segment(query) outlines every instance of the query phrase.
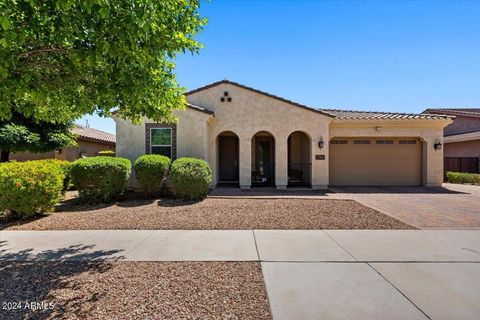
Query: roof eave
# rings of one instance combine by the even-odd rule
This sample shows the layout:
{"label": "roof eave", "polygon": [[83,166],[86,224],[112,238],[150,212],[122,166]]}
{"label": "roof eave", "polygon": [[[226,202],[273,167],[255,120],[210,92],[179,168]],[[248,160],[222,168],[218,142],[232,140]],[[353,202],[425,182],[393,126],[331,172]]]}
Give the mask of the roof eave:
{"label": "roof eave", "polygon": [[113,145],[115,146],[116,144],[116,142],[99,139],[97,139],[95,138],[82,136],[77,134],[78,135],[77,140],[82,140],[90,142],[94,142],[99,143]]}
{"label": "roof eave", "polygon": [[328,117],[335,118],[335,116],[329,113],[304,105],[269,93],[250,87],[228,80],[221,80],[192,90],[185,93],[185,97],[186,96],[200,92],[222,84],[227,84],[231,85],[263,95],[282,102],[314,112]]}

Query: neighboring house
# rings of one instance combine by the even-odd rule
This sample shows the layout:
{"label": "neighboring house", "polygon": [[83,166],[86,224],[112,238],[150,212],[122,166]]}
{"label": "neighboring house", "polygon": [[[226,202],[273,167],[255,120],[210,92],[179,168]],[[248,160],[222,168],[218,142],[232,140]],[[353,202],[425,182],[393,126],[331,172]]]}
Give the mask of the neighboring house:
{"label": "neighboring house", "polygon": [[103,131],[80,125],[75,125],[74,132],[78,135],[77,142],[77,146],[73,147],[68,147],[45,153],[29,153],[31,152],[13,153],[10,155],[10,159],[20,161],[44,159],[58,159],[72,161],[82,157],[96,156],[101,151],[107,151],[105,150],[115,151],[116,140],[114,135]]}
{"label": "neighboring house", "polygon": [[[208,161],[213,171],[213,185],[226,183],[237,184],[242,188],[270,185],[282,189],[288,186],[305,185],[318,189],[330,186],[357,185],[411,185],[440,186],[443,181],[443,152],[441,148],[444,127],[453,122],[450,116],[446,116],[375,112],[364,112],[318,109],[311,108],[228,80],[223,80],[186,93],[188,104],[186,109],[174,111],[179,121],[174,124],[157,123],[145,118],[140,125],[116,117],[117,156],[126,157],[133,161],[141,155],[150,153],[163,154],[174,159],[180,157],[197,157]],[[131,187],[137,187],[133,180]]]}
{"label": "neighboring house", "polygon": [[480,162],[480,109],[476,108],[433,108],[425,110],[425,113],[455,116],[455,121],[444,129],[444,143],[445,171],[451,171],[478,173],[480,169],[479,160]]}

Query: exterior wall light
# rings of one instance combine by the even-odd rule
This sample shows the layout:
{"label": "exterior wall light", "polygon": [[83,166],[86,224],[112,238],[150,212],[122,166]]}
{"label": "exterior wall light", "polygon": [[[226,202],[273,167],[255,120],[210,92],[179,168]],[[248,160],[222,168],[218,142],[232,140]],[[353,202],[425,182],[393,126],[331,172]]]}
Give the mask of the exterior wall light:
{"label": "exterior wall light", "polygon": [[437,139],[434,145],[434,149],[437,151],[442,149],[442,144],[440,140],[438,139]]}
{"label": "exterior wall light", "polygon": [[322,149],[324,146],[324,142],[322,138],[320,138],[320,141],[318,143],[319,148]]}
{"label": "exterior wall light", "polygon": [[377,132],[381,132],[382,130],[383,129],[379,126],[375,127],[375,129]]}

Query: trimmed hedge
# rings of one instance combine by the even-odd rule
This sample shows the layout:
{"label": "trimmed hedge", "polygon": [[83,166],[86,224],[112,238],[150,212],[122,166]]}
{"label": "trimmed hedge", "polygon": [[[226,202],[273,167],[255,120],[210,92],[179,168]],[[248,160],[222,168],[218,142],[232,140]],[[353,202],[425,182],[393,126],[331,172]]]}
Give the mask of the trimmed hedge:
{"label": "trimmed hedge", "polygon": [[115,151],[107,150],[103,150],[105,151],[100,151],[98,152],[98,156],[106,156],[115,157],[116,154]]}
{"label": "trimmed hedge", "polygon": [[24,219],[32,217],[37,214],[41,214],[53,209],[54,205],[60,201],[63,187],[64,176],[64,172],[59,164],[53,161],[48,161],[41,160],[37,161],[17,162],[9,162],[0,164],[0,211],[7,210],[15,214]]}
{"label": "trimmed hedge", "polygon": [[447,181],[452,183],[467,184],[480,184],[480,174],[469,173],[453,172],[447,172]]}
{"label": "trimmed hedge", "polygon": [[168,172],[170,164],[170,160],[168,157],[160,155],[144,155],[135,160],[134,167],[135,175],[140,185],[146,194],[150,196],[157,195],[161,192],[162,182]]}
{"label": "trimmed hedge", "polygon": [[62,191],[65,192],[71,187],[71,181],[70,172],[72,163],[66,160],[52,159],[49,159],[45,160],[40,160],[38,161],[43,161],[55,164],[55,165],[59,165],[62,170],[64,174],[63,187]]}
{"label": "trimmed hedge", "polygon": [[122,195],[125,190],[131,170],[131,163],[128,159],[115,157],[104,157],[98,156],[96,157],[78,159],[72,163],[70,174],[73,183],[79,193],[79,198],[84,201],[92,203],[99,202],[110,202],[115,200]]}
{"label": "trimmed hedge", "polygon": [[212,180],[212,172],[207,162],[203,160],[194,158],[179,158],[172,163],[170,174],[170,178],[177,196],[186,199],[201,199],[207,196]]}

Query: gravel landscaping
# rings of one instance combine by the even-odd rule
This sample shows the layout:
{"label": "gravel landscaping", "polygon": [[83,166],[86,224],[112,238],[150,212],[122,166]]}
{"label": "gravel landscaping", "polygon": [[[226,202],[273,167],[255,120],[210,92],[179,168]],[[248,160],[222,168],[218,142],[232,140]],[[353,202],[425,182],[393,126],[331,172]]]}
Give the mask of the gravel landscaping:
{"label": "gravel landscaping", "polygon": [[[142,262],[101,263],[85,262],[0,262],[0,279],[4,279],[0,293],[0,302],[20,302],[21,310],[2,310],[1,319],[174,319],[272,319],[260,264],[253,262],[178,262],[164,263]],[[46,306],[34,311],[25,308],[26,303]]]}
{"label": "gravel landscaping", "polygon": [[30,222],[16,222],[4,225],[0,227],[7,230],[87,230],[110,229],[174,229],[178,230],[247,229],[415,229],[413,227],[352,200],[287,199],[224,199],[208,198],[199,202],[164,199],[156,201],[150,200],[129,200],[114,204],[94,205],[82,205],[64,204],[55,212]]}

